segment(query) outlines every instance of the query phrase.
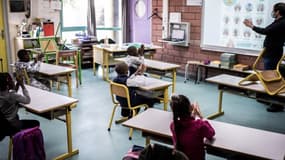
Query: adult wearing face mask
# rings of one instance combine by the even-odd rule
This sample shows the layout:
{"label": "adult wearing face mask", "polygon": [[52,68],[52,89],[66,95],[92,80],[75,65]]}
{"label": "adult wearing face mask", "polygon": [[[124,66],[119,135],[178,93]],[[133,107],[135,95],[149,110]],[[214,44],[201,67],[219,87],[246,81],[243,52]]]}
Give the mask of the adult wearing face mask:
{"label": "adult wearing face mask", "polygon": [[[250,28],[254,31],[260,34],[266,35],[263,45],[264,49],[265,47],[265,52],[263,53],[263,57],[264,69],[267,70],[275,70],[277,66],[278,62],[281,58],[283,54],[283,48],[285,40],[285,3],[279,2],[281,3],[277,3],[273,6],[272,17],[276,20],[265,28],[261,28],[253,25],[252,21],[248,19],[244,19],[244,25]],[[266,110],[270,112],[283,111],[283,106],[276,105],[272,105]]]}

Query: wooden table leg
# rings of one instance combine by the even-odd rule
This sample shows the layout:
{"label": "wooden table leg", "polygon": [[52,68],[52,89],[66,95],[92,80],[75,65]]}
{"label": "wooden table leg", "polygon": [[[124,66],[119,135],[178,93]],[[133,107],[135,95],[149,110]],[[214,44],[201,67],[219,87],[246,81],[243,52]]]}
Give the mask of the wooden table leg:
{"label": "wooden table leg", "polygon": [[66,76],[68,88],[68,96],[71,97],[72,97],[72,84],[71,73],[67,73]]}
{"label": "wooden table leg", "polygon": [[224,111],[222,110],[222,106],[223,94],[223,90],[219,90],[219,101],[218,108],[218,112],[217,112],[213,114],[208,116],[207,118],[209,119],[213,119],[219,116],[224,115]]}

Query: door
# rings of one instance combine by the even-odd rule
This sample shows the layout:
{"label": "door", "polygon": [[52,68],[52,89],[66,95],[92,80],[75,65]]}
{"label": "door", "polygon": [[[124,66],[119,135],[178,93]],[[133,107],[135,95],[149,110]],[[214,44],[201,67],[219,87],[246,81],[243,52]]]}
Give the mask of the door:
{"label": "door", "polygon": [[130,6],[130,20],[131,42],[137,42],[150,44],[151,42],[151,19],[148,19],[151,13],[151,0],[129,0]]}
{"label": "door", "polygon": [[3,2],[4,1],[0,0],[0,72],[5,72],[9,71],[7,69],[7,57],[5,45],[4,29],[4,25],[3,8]]}

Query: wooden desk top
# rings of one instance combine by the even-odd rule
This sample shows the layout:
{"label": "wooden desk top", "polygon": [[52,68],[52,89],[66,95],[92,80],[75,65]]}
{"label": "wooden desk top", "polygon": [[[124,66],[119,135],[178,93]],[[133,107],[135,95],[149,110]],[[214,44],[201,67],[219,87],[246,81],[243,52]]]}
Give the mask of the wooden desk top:
{"label": "wooden desk top", "polygon": [[[245,154],[262,158],[273,159],[283,159],[285,154],[285,135],[277,133],[251,128],[241,126],[227,123],[210,120],[208,120],[216,131],[216,133],[213,142],[205,141],[206,144],[212,147]],[[145,111],[127,121],[123,123],[124,126],[131,127],[142,131],[148,133],[165,138],[171,139],[172,135],[170,129],[170,124],[172,120],[172,113],[167,111],[149,108]]]}
{"label": "wooden desk top", "polygon": [[[180,65],[164,62],[156,60],[146,59],[144,59],[144,61],[145,65],[149,68],[165,71],[175,69],[180,67]],[[122,57],[124,58],[117,58],[114,60],[125,62],[127,61],[127,57]]]}
{"label": "wooden desk top", "polygon": [[[23,104],[24,107],[29,109],[35,112],[36,113],[42,113],[50,111],[64,107],[69,106],[74,103],[78,103],[78,99],[73,98],[51,92],[50,92],[40,89],[30,86],[26,85],[26,87],[28,91],[31,98],[31,103],[29,104]],[[18,93],[22,93],[23,92],[19,90]]]}
{"label": "wooden desk top", "polygon": [[40,68],[39,72],[42,74],[50,76],[58,75],[63,74],[70,73],[74,71],[75,71],[75,69],[67,67],[51,64],[43,63],[42,63],[40,64]]}
{"label": "wooden desk top", "polygon": [[145,84],[143,86],[139,86],[140,89],[145,90],[154,90],[161,89],[167,87],[168,87],[173,84],[170,82],[158,79],[149,77],[145,77]]}
{"label": "wooden desk top", "polygon": [[[129,46],[121,46],[121,47],[117,44],[109,44],[108,47],[107,47],[103,45],[94,45],[92,46],[97,48],[106,50],[108,52],[112,52],[110,53],[117,52],[125,52],[127,51],[127,47]],[[147,51],[159,49],[162,47],[158,46],[152,45],[154,46],[149,47],[145,47],[144,50]]]}
{"label": "wooden desk top", "polygon": [[[242,89],[244,89],[257,92],[266,93],[264,88],[260,83],[252,84],[244,86],[240,86],[238,83],[244,78],[242,77],[234,76],[225,74],[221,74],[213,77],[207,78],[206,81],[220,85],[224,85],[232,87],[236,87]],[[282,93],[275,96],[285,97],[285,93]]]}

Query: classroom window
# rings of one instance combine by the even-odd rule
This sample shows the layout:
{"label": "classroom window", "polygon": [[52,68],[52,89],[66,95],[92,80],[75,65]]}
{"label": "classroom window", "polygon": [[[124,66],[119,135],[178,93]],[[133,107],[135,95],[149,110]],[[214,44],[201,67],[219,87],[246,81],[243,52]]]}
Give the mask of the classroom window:
{"label": "classroom window", "polygon": [[[101,1],[95,0],[96,21],[97,35],[98,40],[102,39],[106,37],[114,39],[118,43],[122,41],[121,17],[121,0],[107,0]],[[87,25],[87,8],[88,0],[63,0],[62,19],[63,23],[62,28],[62,37],[69,40],[75,38],[75,33],[79,33],[82,34],[86,33]]]}

